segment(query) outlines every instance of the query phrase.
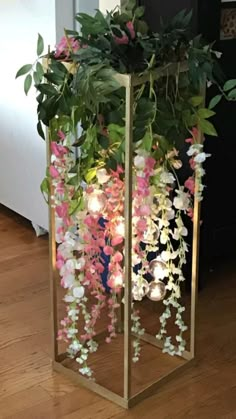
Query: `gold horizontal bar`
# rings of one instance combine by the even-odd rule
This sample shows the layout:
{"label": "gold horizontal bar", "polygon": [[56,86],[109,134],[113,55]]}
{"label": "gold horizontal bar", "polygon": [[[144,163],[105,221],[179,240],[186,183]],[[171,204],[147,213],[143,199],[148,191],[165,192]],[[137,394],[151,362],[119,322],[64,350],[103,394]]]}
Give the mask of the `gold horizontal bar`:
{"label": "gold horizontal bar", "polygon": [[196,361],[193,359],[189,361],[186,361],[186,363],[179,366],[175,368],[175,369],[163,376],[157,381],[153,383],[144,390],[138,393],[134,396],[128,401],[128,406],[129,408],[134,406],[145,399],[155,394],[158,388],[167,383],[174,377],[181,373],[186,369],[193,365]]}
{"label": "gold horizontal bar", "polygon": [[174,75],[178,73],[188,72],[188,64],[187,62],[183,62],[181,63],[171,63],[159,68],[152,70],[144,72],[146,73],[136,74],[124,74],[116,73],[115,75],[115,79],[119,82],[121,86],[125,87],[129,87],[131,83],[134,87],[147,82],[152,78],[152,80],[156,80],[167,75]]}
{"label": "gold horizontal bar", "polygon": [[124,408],[128,409],[128,400],[125,399],[117,394],[98,384],[92,380],[86,378],[82,376],[78,373],[66,367],[60,363],[54,361],[53,364],[53,368],[55,371],[63,374],[76,383],[81,385],[89,390],[90,390],[105,398],[110,401],[119,405]]}
{"label": "gold horizontal bar", "polygon": [[145,389],[133,396],[128,400],[124,398],[91,380],[81,376],[80,374],[66,367],[60,363],[54,361],[52,365],[55,371],[63,374],[77,384],[79,384],[91,391],[95,392],[102,397],[126,409],[134,406],[143,400],[155,394],[158,388],[170,381],[173,378],[191,366],[195,364],[195,360],[193,359],[177,367],[150,385]]}

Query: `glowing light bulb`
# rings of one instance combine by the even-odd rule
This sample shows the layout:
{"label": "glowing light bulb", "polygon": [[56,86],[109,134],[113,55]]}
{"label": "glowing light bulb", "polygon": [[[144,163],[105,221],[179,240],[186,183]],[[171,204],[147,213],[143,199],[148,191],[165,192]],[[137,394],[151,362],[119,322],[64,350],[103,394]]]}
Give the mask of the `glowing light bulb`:
{"label": "glowing light bulb", "polygon": [[164,262],[157,259],[155,259],[150,262],[150,271],[152,275],[153,275],[156,280],[160,279],[164,279],[167,275],[167,272],[166,265]]}
{"label": "glowing light bulb", "polygon": [[148,294],[149,290],[149,283],[144,279],[140,282],[142,283],[137,282],[133,282],[132,291],[133,299],[137,301],[142,301],[143,298]]}
{"label": "glowing light bulb", "polygon": [[163,300],[166,294],[166,287],[164,283],[158,280],[155,280],[149,284],[149,292],[147,293],[147,297],[152,301],[159,301]]}
{"label": "glowing light bulb", "polygon": [[99,214],[104,210],[106,203],[106,196],[102,191],[98,190],[94,191],[88,195],[88,202],[87,207],[88,205],[88,211],[93,214]]}

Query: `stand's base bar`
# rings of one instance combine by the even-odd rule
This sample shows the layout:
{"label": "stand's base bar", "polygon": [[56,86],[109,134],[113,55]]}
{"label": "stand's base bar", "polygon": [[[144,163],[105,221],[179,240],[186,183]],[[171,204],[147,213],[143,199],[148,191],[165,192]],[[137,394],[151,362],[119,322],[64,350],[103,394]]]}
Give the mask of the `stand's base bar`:
{"label": "stand's base bar", "polygon": [[88,389],[96,393],[106,399],[126,409],[130,408],[134,406],[145,399],[155,394],[157,389],[169,381],[179,373],[191,366],[195,361],[192,359],[184,364],[180,365],[170,372],[163,376],[158,380],[150,385],[145,389],[133,396],[128,400],[122,397],[92,380],[84,377],[75,371],[63,365],[59,362],[53,362],[53,368],[55,371],[63,374],[77,384],[79,384]]}

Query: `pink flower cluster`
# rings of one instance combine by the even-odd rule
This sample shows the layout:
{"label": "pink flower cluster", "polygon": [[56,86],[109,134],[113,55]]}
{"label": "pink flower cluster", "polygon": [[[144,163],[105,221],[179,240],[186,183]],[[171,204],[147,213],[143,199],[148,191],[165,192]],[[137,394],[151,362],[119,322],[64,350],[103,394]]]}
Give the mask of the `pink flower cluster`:
{"label": "pink flower cluster", "polygon": [[79,41],[72,37],[69,37],[63,36],[60,41],[56,46],[56,50],[54,55],[56,59],[57,58],[64,58],[68,59],[71,53],[75,53],[76,52],[80,49],[80,45]]}
{"label": "pink flower cluster", "polygon": [[[129,39],[128,35],[124,32],[122,32],[122,37],[114,36],[114,38],[115,42],[119,45],[125,45],[129,44]],[[126,27],[129,33],[131,40],[134,40],[136,36],[136,35],[133,23],[134,22],[130,21],[126,23]]]}

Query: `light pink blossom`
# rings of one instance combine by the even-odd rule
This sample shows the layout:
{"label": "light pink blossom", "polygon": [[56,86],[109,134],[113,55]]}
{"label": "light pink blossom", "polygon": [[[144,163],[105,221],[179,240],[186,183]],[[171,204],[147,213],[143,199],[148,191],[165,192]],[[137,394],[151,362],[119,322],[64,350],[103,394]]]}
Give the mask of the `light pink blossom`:
{"label": "light pink blossom", "polygon": [[55,58],[65,57],[68,58],[71,52],[73,53],[77,52],[80,48],[80,46],[79,41],[72,37],[71,38],[69,37],[63,36],[60,41],[57,45],[55,55],[54,53]]}

